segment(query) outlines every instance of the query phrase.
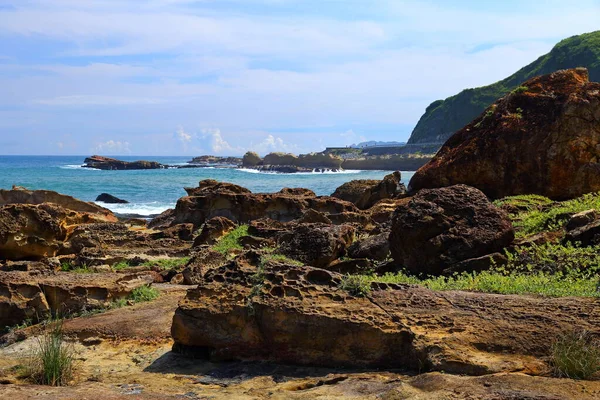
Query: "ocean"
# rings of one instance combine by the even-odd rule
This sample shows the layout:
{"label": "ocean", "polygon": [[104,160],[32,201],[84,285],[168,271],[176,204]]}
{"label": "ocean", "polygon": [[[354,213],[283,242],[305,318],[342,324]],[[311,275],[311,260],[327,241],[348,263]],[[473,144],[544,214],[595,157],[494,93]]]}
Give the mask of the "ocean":
{"label": "ocean", "polygon": [[[42,189],[51,190],[70,195],[85,201],[94,201],[99,194],[107,193],[131,202],[127,204],[113,204],[97,203],[117,213],[124,214],[154,215],[174,207],[179,198],[186,195],[183,187],[197,187],[200,180],[211,179],[234,183],[245,187],[254,192],[275,192],[285,187],[301,187],[311,189],[318,195],[330,195],[341,184],[354,179],[380,179],[391,171],[359,171],[349,170],[338,172],[282,174],[272,173],[262,173],[252,170],[229,168],[205,168],[110,171],[95,170],[81,167],[86,156],[0,156],[0,188],[9,189],[14,185],[23,186],[29,189]],[[127,161],[145,159],[171,165],[186,165],[191,157],[179,157],[119,156],[118,158]],[[407,184],[414,172],[406,171],[402,173],[402,181]]]}

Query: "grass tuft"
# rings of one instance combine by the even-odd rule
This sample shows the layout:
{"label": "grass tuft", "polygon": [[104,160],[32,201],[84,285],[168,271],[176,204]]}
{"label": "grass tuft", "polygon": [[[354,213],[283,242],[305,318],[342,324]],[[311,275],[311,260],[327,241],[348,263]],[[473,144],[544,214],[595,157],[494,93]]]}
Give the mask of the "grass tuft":
{"label": "grass tuft", "polygon": [[351,295],[357,297],[364,297],[368,295],[371,291],[371,283],[373,280],[371,277],[362,275],[347,275],[342,278],[340,285],[340,289],[347,291]]}
{"label": "grass tuft", "polygon": [[62,325],[62,320],[56,320],[48,323],[48,328],[42,336],[38,340],[37,345],[30,358],[27,368],[27,373],[36,384],[55,386],[64,386],[71,380],[73,375],[74,353],[73,347],[64,340]]}
{"label": "grass tuft", "polygon": [[554,342],[551,348],[551,361],[555,376],[573,379],[589,379],[596,373],[600,371],[600,342],[585,331],[574,331],[562,335]]}
{"label": "grass tuft", "polygon": [[128,299],[136,303],[141,302],[145,302],[154,300],[159,297],[160,293],[157,289],[150,286],[142,286],[133,290],[128,297]]}

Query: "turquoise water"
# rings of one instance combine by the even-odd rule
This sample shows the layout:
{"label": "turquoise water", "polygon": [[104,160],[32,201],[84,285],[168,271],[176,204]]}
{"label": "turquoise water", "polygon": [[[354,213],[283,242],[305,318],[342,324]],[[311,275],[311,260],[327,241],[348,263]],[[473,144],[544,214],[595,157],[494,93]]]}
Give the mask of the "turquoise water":
{"label": "turquoise water", "polygon": [[[175,206],[177,199],[185,195],[184,187],[196,187],[199,181],[208,178],[234,183],[245,187],[255,192],[274,192],[286,187],[300,187],[309,188],[319,195],[329,195],[339,186],[345,182],[355,179],[380,179],[390,171],[346,171],[334,173],[315,173],[285,174],[263,173],[239,169],[204,168],[153,170],[113,171],[94,170],[81,167],[85,156],[0,156],[0,188],[9,189],[15,184],[31,189],[47,189],[70,195],[86,201],[94,201],[99,194],[105,192],[129,201],[128,205],[110,205],[98,203],[118,213],[132,213],[144,215],[156,214]],[[147,159],[166,164],[185,164],[191,157],[118,157],[127,161]],[[402,181],[407,184],[414,172],[402,172]]]}

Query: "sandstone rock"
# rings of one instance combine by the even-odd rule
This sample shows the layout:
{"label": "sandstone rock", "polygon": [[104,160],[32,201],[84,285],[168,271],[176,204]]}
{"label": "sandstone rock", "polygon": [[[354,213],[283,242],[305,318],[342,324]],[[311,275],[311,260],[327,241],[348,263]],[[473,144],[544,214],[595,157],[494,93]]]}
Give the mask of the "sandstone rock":
{"label": "sandstone rock", "polygon": [[335,261],[326,267],[327,270],[339,273],[343,275],[367,274],[371,274],[373,272],[374,266],[371,260],[364,258],[359,259],[353,259],[341,260]]}
{"label": "sandstone rock", "polygon": [[[25,259],[38,260],[42,258],[55,256],[60,247],[60,243],[65,239],[67,231],[64,222],[66,218],[66,211],[60,207],[47,204],[38,205],[14,204],[0,207],[0,259],[18,260]],[[54,217],[61,213],[62,221]]]}
{"label": "sandstone rock", "polygon": [[254,167],[261,163],[262,161],[261,157],[256,153],[251,151],[248,151],[248,152],[244,154],[242,161],[242,166],[247,167]]}
{"label": "sandstone rock", "polygon": [[84,274],[62,273],[45,275],[37,273],[19,272],[2,272],[0,276],[0,329],[9,326],[21,323],[27,319],[36,321],[46,319],[52,313],[63,315],[87,309],[105,307],[112,301],[127,297],[135,288],[152,283],[152,276],[146,273],[134,274]]}
{"label": "sandstone rock", "polygon": [[131,162],[124,161],[102,156],[95,155],[85,159],[83,167],[104,170],[129,170],[152,169],[160,169],[169,167],[154,161],[148,161],[142,160]]}
{"label": "sandstone rock", "polygon": [[390,253],[389,246],[389,232],[386,232],[355,241],[348,249],[348,256],[354,258],[365,258],[380,261],[387,259]]}
{"label": "sandstone rock", "polygon": [[327,215],[348,212],[360,212],[353,204],[331,197],[318,197],[296,196],[278,193],[269,194],[235,193],[228,190],[224,191],[207,189],[193,192],[194,196],[187,196],[179,199],[174,212],[169,220],[171,224],[184,223],[193,223],[196,229],[209,219],[218,216],[225,217],[237,223],[247,223],[253,220],[264,218],[268,218],[279,221],[286,222],[299,218],[306,209],[313,209]]}
{"label": "sandstone rock", "polygon": [[167,238],[175,238],[180,239],[186,241],[193,241],[194,228],[193,224],[189,223],[183,223],[181,224],[177,224],[167,228],[163,229],[163,230],[151,235],[151,237],[156,239]]}
{"label": "sandstone rock", "polygon": [[339,287],[343,275],[319,269],[279,264],[264,265],[260,273],[257,265],[237,259],[206,274],[196,289],[189,290],[185,299],[181,301],[173,319],[172,332],[175,350],[207,357],[213,360],[264,360],[295,364],[327,366],[399,368],[475,375],[515,371],[531,374],[544,374],[548,369],[546,362],[552,339],[574,328],[588,330],[594,335],[600,334],[600,309],[598,300],[590,298],[550,298],[455,292],[435,292],[418,286],[373,284],[367,297],[353,297]]}
{"label": "sandstone rock", "polygon": [[195,188],[184,188],[189,196],[200,196],[208,194],[224,193],[231,194],[236,194],[251,193],[251,191],[241,186],[235,184],[224,182],[220,182],[213,179],[207,179],[199,182],[199,186]]}
{"label": "sandstone rock", "polygon": [[236,224],[228,218],[222,217],[214,217],[203,224],[199,235],[194,240],[194,247],[206,244],[207,245],[214,245],[217,241],[228,233],[236,228]]}
{"label": "sandstone rock", "polygon": [[297,196],[316,197],[316,195],[312,190],[303,188],[282,188],[278,193],[286,195],[295,196]]}
{"label": "sandstone rock", "polygon": [[276,243],[274,240],[270,239],[252,236],[241,236],[238,241],[241,246],[246,249],[260,249],[270,247],[275,247]]}
{"label": "sandstone rock", "polygon": [[53,203],[67,210],[71,210],[86,215],[90,222],[117,222],[117,219],[111,211],[105,208],[99,206],[93,203],[82,201],[70,196],[47,190],[36,190],[32,191],[24,189],[18,190],[8,190],[0,189],[0,206],[12,204],[23,204],[38,205],[46,203]]}
{"label": "sandstone rock", "polygon": [[98,196],[97,197],[95,201],[98,201],[110,204],[125,204],[130,203],[127,201],[114,196],[107,193],[103,193]]}
{"label": "sandstone rock", "polygon": [[491,204],[484,194],[478,190],[464,185],[455,185],[447,188],[420,190],[407,204],[399,206],[393,218],[391,234],[389,239],[391,254],[395,261],[413,273],[437,274],[459,262],[497,252],[510,245],[514,238],[514,229],[505,212]]}
{"label": "sandstone rock", "polygon": [[596,220],[588,224],[574,229],[567,232],[565,236],[565,242],[579,243],[585,246],[588,246],[600,244],[600,220]]}
{"label": "sandstone rock", "polygon": [[296,155],[290,153],[274,152],[266,155],[263,160],[263,165],[286,166],[298,166],[297,162],[298,158]]}
{"label": "sandstone rock", "polygon": [[207,247],[205,247],[194,253],[182,273],[183,277],[183,284],[188,285],[198,284],[201,280],[201,278],[205,273],[211,269],[219,267],[227,262],[227,256],[219,252],[214,251]]}
{"label": "sandstone rock", "polygon": [[315,267],[326,267],[333,261],[346,254],[347,247],[352,243],[355,233],[355,229],[350,226],[346,225],[335,226],[323,224],[301,224],[291,228],[291,230],[280,235],[278,241],[280,252],[289,257]]}
{"label": "sandstone rock", "polygon": [[320,223],[331,224],[332,222],[326,215],[320,212],[316,211],[312,209],[307,209],[297,221],[299,223]]}
{"label": "sandstone rock", "polygon": [[554,199],[567,199],[600,190],[600,133],[597,128],[600,123],[600,83],[589,83],[587,69],[579,68],[560,71],[531,79],[522,84],[524,89],[507,95],[492,105],[479,117],[451,137],[432,160],[415,174],[410,182],[409,188],[412,192],[420,189],[465,184],[478,188],[491,198],[522,194],[539,194]]}
{"label": "sandstone rock", "polygon": [[382,181],[374,180],[353,180],[344,184],[336,189],[332,196],[338,198],[354,203],[359,209],[367,209],[371,207],[380,200],[394,198],[406,194],[406,189],[400,181],[402,176],[398,170],[393,173],[385,176]]}

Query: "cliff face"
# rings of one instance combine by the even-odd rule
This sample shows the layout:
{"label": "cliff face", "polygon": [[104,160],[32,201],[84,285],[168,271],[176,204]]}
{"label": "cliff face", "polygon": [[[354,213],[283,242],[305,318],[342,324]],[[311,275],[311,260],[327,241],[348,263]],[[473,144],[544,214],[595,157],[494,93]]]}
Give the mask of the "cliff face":
{"label": "cliff face", "polygon": [[526,80],[536,76],[552,73],[557,70],[580,67],[587,67],[592,81],[600,81],[600,31],[590,33],[571,37],[560,42],[548,53],[505,79],[488,86],[472,89],[466,89],[456,95],[443,100],[437,100],[428,107],[414,129],[409,140],[409,144],[439,142],[444,142],[455,132],[469,123],[497,99],[509,93]]}
{"label": "cliff face", "polygon": [[587,70],[581,68],[561,71],[531,79],[521,87],[496,102],[474,121],[453,135],[430,162],[417,171],[411,180],[409,190],[450,186],[463,183],[478,188],[488,196],[494,198],[522,194],[540,194],[558,200],[576,197],[583,194],[600,190],[600,83],[589,82]]}

